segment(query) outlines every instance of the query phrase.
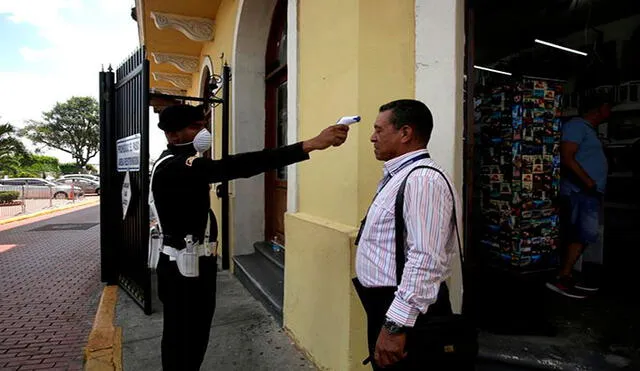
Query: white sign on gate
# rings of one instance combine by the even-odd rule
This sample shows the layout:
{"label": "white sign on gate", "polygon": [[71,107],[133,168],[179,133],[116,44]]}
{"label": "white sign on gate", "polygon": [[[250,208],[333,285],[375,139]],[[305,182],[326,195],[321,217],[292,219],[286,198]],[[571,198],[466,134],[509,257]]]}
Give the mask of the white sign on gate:
{"label": "white sign on gate", "polygon": [[119,139],[116,143],[117,151],[117,168],[118,172],[136,171],[140,171],[140,158],[141,138],[141,134],[134,134],[134,135]]}
{"label": "white sign on gate", "polygon": [[125,220],[128,208],[131,200],[132,192],[129,173],[127,170],[123,184],[121,193],[122,199],[123,220]]}

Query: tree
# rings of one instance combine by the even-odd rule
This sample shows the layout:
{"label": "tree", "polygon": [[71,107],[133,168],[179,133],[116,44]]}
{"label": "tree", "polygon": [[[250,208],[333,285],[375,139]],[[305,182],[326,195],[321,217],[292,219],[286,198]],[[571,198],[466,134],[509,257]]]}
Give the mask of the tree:
{"label": "tree", "polygon": [[14,173],[19,169],[20,165],[19,158],[28,154],[23,144],[16,136],[16,129],[10,124],[7,123],[0,125],[0,174],[5,175],[9,175]]}
{"label": "tree", "polygon": [[39,155],[29,154],[20,158],[20,167],[19,172],[14,176],[23,177],[38,177],[45,178],[48,176],[52,176],[56,177],[60,172],[59,160],[55,157]]}
{"label": "tree", "polygon": [[73,97],[63,103],[57,103],[51,111],[44,112],[42,121],[30,120],[28,125],[20,132],[35,143],[69,153],[80,168],[84,168],[90,160],[98,154],[100,142],[99,127],[99,109],[98,103],[93,97]]}

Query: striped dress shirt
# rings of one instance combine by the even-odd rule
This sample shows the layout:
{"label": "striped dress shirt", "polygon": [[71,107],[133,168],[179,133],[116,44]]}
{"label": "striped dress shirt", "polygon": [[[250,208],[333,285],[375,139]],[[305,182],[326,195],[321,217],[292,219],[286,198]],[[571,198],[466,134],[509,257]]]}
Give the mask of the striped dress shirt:
{"label": "striped dress shirt", "polygon": [[[449,188],[441,175],[431,169],[419,169],[411,173],[405,190],[404,217],[406,226],[405,251],[406,261],[402,278],[394,299],[387,313],[387,318],[402,325],[410,327],[414,325],[419,313],[426,313],[428,307],[436,301],[440,283],[446,280],[451,274],[452,259],[456,257],[458,250],[452,211],[453,201],[456,204],[456,215],[460,218],[459,199],[457,194],[453,200]],[[421,154],[427,153],[427,149],[407,153],[384,163],[384,173],[385,177],[378,187],[378,192],[369,209],[358,245],[356,257],[356,274],[362,285],[368,287],[397,286],[395,268],[395,199],[400,185],[412,168],[422,165],[432,166],[444,172],[434,161],[428,158],[418,160],[405,166],[402,165]]]}

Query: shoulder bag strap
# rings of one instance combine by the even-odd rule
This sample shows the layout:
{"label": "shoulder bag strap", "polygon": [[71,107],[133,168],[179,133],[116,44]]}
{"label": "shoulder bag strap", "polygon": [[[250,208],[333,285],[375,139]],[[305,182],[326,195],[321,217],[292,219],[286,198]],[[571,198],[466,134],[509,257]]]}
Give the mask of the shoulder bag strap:
{"label": "shoulder bag strap", "polygon": [[162,229],[159,216],[155,205],[155,201],[153,193],[153,181],[156,169],[163,161],[174,156],[170,154],[161,158],[155,162],[153,167],[152,172],[150,179],[149,190],[149,197],[148,201],[149,207],[152,213],[156,217],[158,227],[158,231],[162,234]]}
{"label": "shoulder bag strap", "polygon": [[395,229],[396,233],[395,237],[396,247],[396,274],[397,284],[399,285],[401,281],[406,259],[405,254],[405,242],[404,233],[406,228],[403,215],[404,195],[407,181],[410,174],[417,169],[425,168],[433,170],[440,174],[445,181],[451,193],[452,199],[452,211],[461,265],[461,270],[464,263],[460,234],[459,235],[458,222],[456,212],[456,199],[455,194],[451,185],[441,170],[431,166],[421,165],[411,169],[401,184],[396,197],[395,206]]}

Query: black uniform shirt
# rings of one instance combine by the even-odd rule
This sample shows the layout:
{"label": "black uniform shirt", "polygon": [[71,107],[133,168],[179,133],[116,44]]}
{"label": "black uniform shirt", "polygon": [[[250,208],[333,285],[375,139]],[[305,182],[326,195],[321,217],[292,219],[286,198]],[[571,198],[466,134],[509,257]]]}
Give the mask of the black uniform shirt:
{"label": "black uniform shirt", "polygon": [[240,178],[247,178],[269,170],[279,168],[309,159],[308,155],[303,151],[301,142],[295,144],[275,149],[269,149],[229,156],[227,159],[215,160],[194,157],[196,152],[192,145],[180,146],[169,145],[167,150],[162,153],[161,158],[171,154],[175,155],[159,164],[155,172],[152,189],[163,232],[166,244],[179,249],[183,247],[167,241],[181,241],[189,233],[202,242],[206,227],[208,214],[210,209],[209,184]]}

